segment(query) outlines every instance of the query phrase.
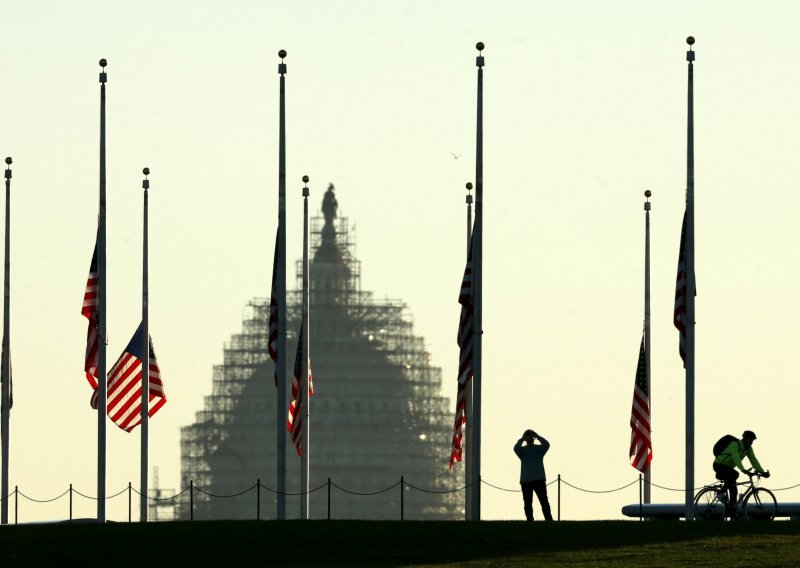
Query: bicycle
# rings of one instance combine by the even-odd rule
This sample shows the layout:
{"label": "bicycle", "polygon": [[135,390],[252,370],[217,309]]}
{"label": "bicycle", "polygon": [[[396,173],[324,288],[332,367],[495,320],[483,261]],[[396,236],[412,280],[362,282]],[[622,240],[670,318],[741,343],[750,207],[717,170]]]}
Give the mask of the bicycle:
{"label": "bicycle", "polygon": [[[737,486],[747,486],[746,490],[739,497],[732,517],[748,520],[773,520],[777,512],[777,501],[773,493],[768,489],[757,486],[753,479],[754,477],[760,480],[762,476],[758,471],[746,470],[749,480],[737,483]],[[694,500],[694,514],[696,520],[724,520],[726,516],[726,507],[728,500],[727,492],[724,487],[724,483],[721,481],[715,484],[706,486],[697,493]]]}

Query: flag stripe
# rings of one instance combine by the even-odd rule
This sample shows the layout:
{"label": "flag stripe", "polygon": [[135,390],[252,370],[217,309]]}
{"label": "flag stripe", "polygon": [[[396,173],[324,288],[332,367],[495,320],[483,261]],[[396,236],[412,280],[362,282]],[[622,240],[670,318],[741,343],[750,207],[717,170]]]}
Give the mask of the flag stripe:
{"label": "flag stripe", "polygon": [[457,336],[457,342],[460,350],[459,357],[458,384],[454,425],[449,466],[451,470],[455,462],[461,461],[463,457],[463,427],[467,422],[466,407],[466,396],[473,374],[473,302],[472,279],[472,244],[470,243],[466,265],[459,295],[459,302],[461,306],[461,311]]}
{"label": "flag stripe", "polygon": [[[291,434],[292,439],[296,447],[298,455],[302,457],[302,410],[305,397],[300,386],[300,382],[302,375],[302,359],[303,331],[301,326],[301,330],[298,339],[293,378],[291,390],[292,398],[289,405],[289,410],[287,422],[287,429]],[[307,368],[308,396],[314,395],[310,356],[307,361]]]}
{"label": "flag stripe", "polygon": [[631,439],[629,453],[630,462],[633,467],[642,472],[647,470],[652,459],[652,450],[649,395],[645,345],[645,339],[643,334],[641,342],[636,374],[630,423],[631,429]]}
{"label": "flag stripe", "polygon": [[[128,346],[108,373],[108,401],[107,413],[113,422],[122,429],[130,432],[141,423],[142,372],[141,347],[142,328],[141,324]],[[159,367],[150,337],[149,346],[149,380],[148,415],[152,417],[166,402],[166,398]]]}
{"label": "flag stripe", "polygon": [[98,315],[99,303],[98,292],[97,245],[96,241],[92,258],[84,296],[81,314],[88,319],[87,343],[85,353],[85,375],[90,385],[94,391],[91,400],[92,407],[97,409],[97,397],[96,390],[98,386],[97,380],[99,361],[99,344]]}

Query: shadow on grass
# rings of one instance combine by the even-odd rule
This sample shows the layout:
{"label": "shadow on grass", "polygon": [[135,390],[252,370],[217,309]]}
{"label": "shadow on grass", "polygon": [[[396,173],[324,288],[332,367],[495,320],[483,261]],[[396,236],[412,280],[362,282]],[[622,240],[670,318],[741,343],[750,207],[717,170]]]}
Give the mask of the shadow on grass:
{"label": "shadow on grass", "polygon": [[[26,525],[0,527],[0,566],[143,566],[231,566],[400,566],[478,561],[517,563],[543,556],[576,552],[582,555],[618,549],[629,550],[645,546],[689,546],[702,550],[711,542],[722,551],[730,543],[760,545],[774,537],[797,537],[800,533],[800,524],[792,522],[708,523],[615,521],[534,523],[504,521],[473,523],[460,522],[302,521],[219,521],[136,524],[71,524]],[[797,543],[794,552],[800,554],[800,539],[790,538]],[[714,549],[707,552],[714,559]]]}

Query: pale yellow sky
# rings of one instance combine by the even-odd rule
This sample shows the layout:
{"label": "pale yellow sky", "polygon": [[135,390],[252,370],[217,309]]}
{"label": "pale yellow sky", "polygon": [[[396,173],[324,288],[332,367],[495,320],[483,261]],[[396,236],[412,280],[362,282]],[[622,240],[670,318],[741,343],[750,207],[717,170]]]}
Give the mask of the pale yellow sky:
{"label": "pale yellow sky", "polygon": [[[797,24],[800,8],[795,2],[508,2],[302,3],[131,2],[15,3],[3,10],[0,154],[14,157],[12,196],[12,351],[14,370],[11,483],[35,498],[55,497],[71,482],[84,493],[95,493],[96,422],[82,370],[86,328],[80,307],[95,235],[98,177],[99,58],[108,58],[109,359],[123,349],[140,319],[141,168],[151,167],[151,330],[169,400],[151,424],[151,464],[159,466],[162,486],[178,487],[180,427],[191,423],[211,388],[212,365],[222,362],[222,344],[240,328],[242,309],[253,296],[268,296],[277,212],[277,50],[287,49],[289,236],[289,261],[300,255],[301,175],[308,174],[315,209],[329,181],[335,183],[341,214],[356,226],[364,289],[405,301],[445,378],[445,395],[455,397],[457,304],[464,254],[464,183],[474,177],[476,41],[485,42],[485,162],[484,479],[498,486],[516,488],[519,468],[511,446],[529,426],[551,440],[547,474],[590,489],[612,489],[637,478],[627,461],[631,399],[643,314],[643,190],[653,190],[653,389],[654,483],[683,487],[684,391],[672,306],[685,181],[686,35],[696,36],[697,484],[710,480],[711,445],[721,434],[753,429],[760,462],[773,471],[770,487],[800,484],[800,462],[786,447],[800,390],[796,380],[797,263],[796,134],[800,129]],[[138,479],[139,436],[108,427],[108,494]],[[619,518],[621,506],[638,498],[635,488],[599,497],[562,490],[562,519]],[[523,518],[520,496],[487,489],[483,493],[484,518]],[[21,521],[64,518],[68,506],[63,500],[51,505],[20,504]],[[127,501],[109,502],[109,519],[127,519]],[[95,503],[77,499],[75,516],[92,516]],[[682,494],[654,491],[654,501],[682,502]],[[797,490],[778,493],[779,500],[800,500]]]}

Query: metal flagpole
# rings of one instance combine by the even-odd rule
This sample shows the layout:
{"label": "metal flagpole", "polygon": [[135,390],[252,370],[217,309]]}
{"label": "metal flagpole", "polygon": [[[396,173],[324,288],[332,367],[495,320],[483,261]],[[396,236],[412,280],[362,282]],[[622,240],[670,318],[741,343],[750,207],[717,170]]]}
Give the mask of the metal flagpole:
{"label": "metal flagpole", "polygon": [[283,60],[286,56],[286,50],[280,50],[278,54],[281,59],[278,70],[280,77],[279,135],[279,202],[277,279],[276,283],[278,320],[277,325],[277,351],[276,374],[278,384],[276,426],[277,443],[276,448],[277,520],[284,520],[286,516],[286,427],[286,326],[286,159],[285,126],[285,76],[287,69]]}
{"label": "metal flagpole", "polygon": [[147,522],[148,504],[148,447],[149,425],[149,356],[150,352],[149,329],[148,240],[148,197],[149,181],[147,177],[150,172],[146,166],[143,170],[145,177],[142,183],[144,204],[143,209],[143,284],[142,307],[142,351],[143,355],[142,366],[141,422],[141,451],[140,504],[140,522]]}
{"label": "metal flagpole", "polygon": [[309,519],[310,457],[310,397],[308,377],[309,373],[309,301],[308,248],[308,202],[309,190],[306,184],[310,181],[308,176],[303,176],[304,186],[302,192],[304,201],[303,240],[302,298],[302,329],[301,333],[302,339],[300,388],[302,405],[301,412],[302,422],[301,445],[302,449],[301,464],[301,519]]}
{"label": "metal flagpole", "polygon": [[686,307],[685,316],[686,338],[686,464],[685,514],[687,520],[693,520],[694,454],[694,445],[695,367],[695,285],[694,214],[694,133],[693,110],[693,63],[696,54],[691,49],[696,40],[691,36],[686,39],[689,48],[687,52],[688,70],[687,129],[687,172],[685,257],[686,261]]}
{"label": "metal flagpole", "polygon": [[482,379],[482,284],[483,190],[483,74],[484,58],[481,53],[485,46],[481,41],[475,45],[479,52],[475,62],[478,68],[477,101],[476,158],[476,167],[475,186],[476,192],[473,259],[473,296],[474,316],[473,375],[473,430],[472,441],[473,455],[470,459],[472,470],[472,520],[479,521],[481,514],[481,401]]}
{"label": "metal flagpole", "polygon": [[[471,520],[472,510],[472,487],[473,473],[471,468],[472,458],[472,442],[473,438],[472,434],[473,422],[473,384],[469,380],[466,386],[465,399],[466,426],[464,436],[464,444],[466,448],[466,454],[464,458],[465,482],[467,489],[465,492],[465,520]],[[467,182],[466,187],[468,192],[466,197],[467,209],[467,257],[469,260],[469,248],[471,243],[472,233],[472,208],[473,198],[471,194],[473,186],[471,182]]]}
{"label": "metal flagpole", "polygon": [[107,75],[105,69],[107,61],[102,58],[99,63],[102,69],[99,78],[101,85],[100,130],[100,150],[99,175],[100,179],[99,198],[99,220],[97,269],[98,267],[98,315],[99,323],[97,394],[98,446],[97,503],[97,522],[104,523],[106,519],[105,505],[106,495],[106,421],[107,399],[107,366],[106,355],[107,333],[107,316],[106,243],[106,151],[105,122],[106,90]]}
{"label": "metal flagpole", "polygon": [[[647,382],[648,402],[650,414],[650,423],[651,449],[652,447],[652,397],[651,362],[650,352],[651,334],[650,285],[650,216],[651,204],[649,200],[652,194],[650,190],[646,190],[644,194],[646,198],[644,206],[646,223],[645,240],[645,291],[644,306],[645,320],[644,324],[645,346],[645,359]],[[644,490],[643,501],[648,505],[651,501],[651,493],[652,459],[644,473]]]}
{"label": "metal flagpole", "polygon": [[5,253],[4,276],[4,319],[2,353],[2,371],[0,409],[0,427],[2,431],[2,481],[0,485],[0,497],[2,505],[0,512],[0,523],[8,524],[9,470],[9,445],[10,405],[11,397],[10,336],[10,195],[12,172],[11,167],[12,157],[7,157],[5,161],[7,165],[5,172],[6,205],[5,212]]}

